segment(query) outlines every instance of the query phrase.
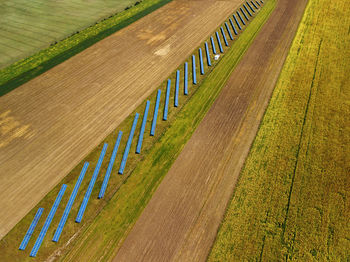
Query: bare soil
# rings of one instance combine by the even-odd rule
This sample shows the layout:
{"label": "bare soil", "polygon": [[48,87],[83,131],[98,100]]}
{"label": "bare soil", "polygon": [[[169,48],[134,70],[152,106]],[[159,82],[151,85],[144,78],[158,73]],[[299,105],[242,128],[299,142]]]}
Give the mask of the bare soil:
{"label": "bare soil", "polygon": [[176,0],[89,48],[38,77],[0,98],[0,239],[26,214],[71,170],[95,147],[110,133],[180,64],[190,55],[194,48],[207,38],[212,31],[240,4],[241,0],[225,1],[190,1]]}
{"label": "bare soil", "polygon": [[114,261],[205,261],[213,242],[248,152],[253,141],[295,34],[307,2],[307,0],[279,0],[275,9],[233,73],[217,99],[177,159],[160,185],[118,252]]}

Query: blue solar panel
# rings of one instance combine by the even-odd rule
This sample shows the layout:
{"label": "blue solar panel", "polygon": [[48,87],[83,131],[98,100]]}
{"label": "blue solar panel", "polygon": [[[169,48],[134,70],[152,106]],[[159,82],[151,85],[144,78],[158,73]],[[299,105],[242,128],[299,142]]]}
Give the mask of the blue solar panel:
{"label": "blue solar panel", "polygon": [[184,65],[184,95],[188,95],[188,64],[187,61]]}
{"label": "blue solar panel", "polygon": [[108,183],[113,167],[118,150],[122,136],[122,131],[119,131],[118,135],[109,163],[104,179],[100,190],[98,198],[100,199],[104,197],[104,196]]}
{"label": "blue solar panel", "polygon": [[59,239],[63,229],[68,217],[77,194],[81,184],[84,177],[89,164],[88,162],[85,162],[77,181],[73,190],[71,194],[68,202],[65,209],[58,226],[55,232],[54,236],[52,240],[54,242],[58,242]]}
{"label": "blue solar panel", "polygon": [[252,4],[255,8],[256,9],[258,10],[258,8],[252,0],[251,2]]}
{"label": "blue solar panel", "polygon": [[254,14],[255,12],[255,11],[249,3],[250,2],[246,2],[249,7]]}
{"label": "blue solar panel", "polygon": [[[235,15],[233,15],[233,17],[239,29],[242,30],[242,28],[239,23]],[[238,12],[237,11],[237,13],[238,13]]]}
{"label": "blue solar panel", "polygon": [[175,90],[174,103],[174,107],[178,107],[178,102],[179,86],[180,76],[180,72],[181,71],[177,70],[176,75]]}
{"label": "blue solar panel", "polygon": [[[238,15],[240,19],[244,26],[245,24],[246,26],[245,22],[239,12],[237,10],[237,15]],[[241,7],[240,9],[242,11],[243,11]]]}
{"label": "blue solar panel", "polygon": [[223,27],[220,27],[220,30],[221,32],[226,46],[228,46],[228,41],[227,41],[225,33]]}
{"label": "blue solar panel", "polygon": [[150,105],[150,101],[148,100],[147,100],[145,108],[142,122],[140,132],[138,141],[136,151],[137,154],[140,154],[141,152],[142,145],[144,133],[147,121],[148,113]]}
{"label": "blue solar panel", "polygon": [[[247,2],[248,7],[249,5],[250,11],[251,9],[254,14],[255,12],[255,11],[253,7],[248,3],[250,2]],[[253,3],[252,0],[251,3]]]}
{"label": "blue solar panel", "polygon": [[205,42],[205,46],[206,54],[207,62],[208,66],[211,66],[211,61],[209,52],[209,48],[207,42]]}
{"label": "blue solar panel", "polygon": [[228,24],[225,22],[225,26],[231,40],[233,40],[233,37],[229,28]]}
{"label": "blue solar panel", "polygon": [[84,196],[84,198],[81,205],[76,218],[75,222],[80,223],[82,219],[84,213],[91,194],[95,183],[103,161],[107,148],[108,144],[106,143],[105,143],[102,150],[97,164],[94,171],[93,175],[91,179],[87,190]]}
{"label": "blue solar panel", "polygon": [[157,95],[155,107],[154,111],[153,118],[152,122],[150,135],[153,136],[155,135],[156,124],[157,120],[158,113],[160,100],[161,92],[160,88],[157,93]]}
{"label": "blue solar panel", "polygon": [[30,253],[30,257],[34,257],[36,256],[39,249],[46,234],[54,216],[61,200],[63,196],[66,189],[67,185],[63,184],[53,205],[47,218],[42,229],[41,230],[37,239]]}
{"label": "blue solar panel", "polygon": [[218,32],[215,32],[217,40],[219,47],[221,53],[223,53],[223,50],[220,39]]}
{"label": "blue solar panel", "polygon": [[231,18],[230,17],[229,21],[233,30],[235,35],[238,35],[238,33]]}
{"label": "blue solar panel", "polygon": [[217,54],[214,41],[213,37],[211,36],[210,38],[213,52],[213,54]]}
{"label": "blue solar panel", "polygon": [[204,75],[204,67],[203,63],[202,50],[200,47],[198,51],[199,51],[200,70],[201,75]]}
{"label": "blue solar panel", "polygon": [[260,6],[258,7],[261,7],[260,3],[258,1],[254,1]]}
{"label": "blue solar panel", "polygon": [[171,81],[169,78],[167,81],[167,85],[166,92],[164,108],[163,113],[163,120],[166,121],[167,119],[169,103],[171,87]]}
{"label": "blue solar panel", "polygon": [[[249,15],[251,18],[252,16],[252,15],[246,6],[247,5],[243,5],[244,8]],[[248,18],[248,20],[249,20],[249,19]]]}
{"label": "blue solar panel", "polygon": [[[249,21],[249,19],[242,8],[240,8],[241,12],[244,16],[247,21]],[[244,7],[245,7],[245,6],[244,5]]]}
{"label": "blue solar panel", "polygon": [[43,208],[39,208],[36,213],[33,220],[24,237],[20,245],[19,250],[25,250],[26,247],[32,235],[39,220],[42,214],[44,209]]}
{"label": "blue solar panel", "polygon": [[196,56],[192,55],[192,70],[193,84],[197,84],[196,74],[196,70],[195,57]]}
{"label": "blue solar panel", "polygon": [[123,174],[126,164],[127,160],[131,145],[136,128],[137,122],[140,114],[136,113],[134,119],[128,139],[124,152],[121,163],[118,173],[121,174]]}

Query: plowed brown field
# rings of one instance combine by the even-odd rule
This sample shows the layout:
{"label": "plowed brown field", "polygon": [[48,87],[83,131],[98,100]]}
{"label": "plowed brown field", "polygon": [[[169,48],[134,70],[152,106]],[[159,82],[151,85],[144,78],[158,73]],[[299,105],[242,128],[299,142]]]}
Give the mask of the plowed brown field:
{"label": "plowed brown field", "polygon": [[217,99],[171,168],[133,228],[120,249],[114,261],[205,261],[218,229],[243,164],[256,133],[292,41],[308,0],[279,0],[276,8],[233,73]]}
{"label": "plowed brown field", "polygon": [[0,98],[0,238],[4,236],[26,213],[34,207],[47,192],[51,189],[97,145],[125,119],[182,61],[240,4],[242,0],[220,1],[191,1],[175,0],[124,29],[103,40],[49,71]]}

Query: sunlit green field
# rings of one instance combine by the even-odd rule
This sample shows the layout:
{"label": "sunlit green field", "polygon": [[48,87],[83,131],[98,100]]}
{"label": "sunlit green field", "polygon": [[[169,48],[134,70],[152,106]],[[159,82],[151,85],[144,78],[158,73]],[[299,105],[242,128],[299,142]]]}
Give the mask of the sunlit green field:
{"label": "sunlit green field", "polygon": [[28,1],[22,0],[2,0],[0,3],[0,68],[20,59],[33,54],[55,42],[67,37],[78,31],[91,25],[98,21],[111,15],[122,11],[127,7],[134,5],[138,0],[91,0],[87,1],[79,0],[56,0],[52,1],[42,0],[32,0]]}
{"label": "sunlit green field", "polygon": [[310,0],[295,38],[257,136],[249,155],[210,256],[208,261],[350,261],[350,77],[350,13],[349,2],[344,0],[329,1],[325,0]]}

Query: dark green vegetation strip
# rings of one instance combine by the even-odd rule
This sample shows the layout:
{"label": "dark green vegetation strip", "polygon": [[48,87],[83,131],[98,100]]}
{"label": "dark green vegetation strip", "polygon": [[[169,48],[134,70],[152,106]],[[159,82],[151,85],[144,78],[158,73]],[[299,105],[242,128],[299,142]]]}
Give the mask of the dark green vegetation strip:
{"label": "dark green vegetation strip", "polygon": [[342,261],[350,261],[350,90],[350,37],[349,33],[350,9],[345,1],[334,1],[310,0],[307,7],[271,100],[249,155],[210,256],[209,261]]}
{"label": "dark green vegetation strip", "polygon": [[[139,106],[130,116],[91,153],[83,160],[90,162],[90,166],[86,174],[59,242],[56,244],[51,241],[56,227],[63,212],[65,205],[60,205],[45,238],[37,259],[41,261],[56,257],[68,261],[107,261],[111,259],[119,246],[151,197],[154,191],[209,108],[214,101],[232,71],[270,13],[273,6],[267,4],[236,41],[230,42],[231,48],[224,47],[225,54],[220,62],[211,61],[217,66],[208,68],[205,59],[204,62],[206,75],[202,76],[197,72],[198,86],[189,85],[189,96],[183,96],[183,84],[180,84],[179,108],[173,108],[175,72],[169,77],[172,81],[172,90],[170,100],[168,121],[161,121],[162,111],[164,104],[166,81],[161,85],[162,95],[155,137],[149,136],[156,91],[150,96],[151,104],[141,155],[137,155],[132,152],[136,147],[138,132],[135,134],[124,175],[117,174],[121,158],[135,113],[143,113],[146,101]],[[26,230],[39,206],[46,208],[42,217],[46,217],[62,183],[68,184],[67,192],[71,192],[82,167],[83,161],[58,185],[23,219],[0,242],[0,261],[31,261],[28,255],[38,233],[38,229],[33,235],[25,252],[18,251],[18,247]],[[75,218],[104,142],[108,142],[109,146],[97,180],[81,224],[74,223]],[[105,197],[101,200],[97,198],[119,129],[124,132],[114,167],[107,189]],[[62,199],[62,203],[67,203],[70,194],[66,194]],[[197,66],[199,65],[198,56],[198,48],[194,52]],[[192,77],[192,70],[189,66],[189,81]],[[39,222],[37,227],[41,229],[44,219]],[[141,121],[139,121],[136,131],[140,129]],[[183,72],[183,64],[178,68]],[[183,73],[179,82],[183,82]],[[191,58],[185,60],[190,63]],[[202,50],[205,50],[202,43]]]}
{"label": "dark green vegetation strip", "polygon": [[171,1],[172,0],[145,0],[135,6],[128,9],[81,31],[80,32],[53,45],[27,58],[17,62],[1,70],[0,71],[0,96],[5,94],[48,70],[80,52],[106,37],[127,26]]}

